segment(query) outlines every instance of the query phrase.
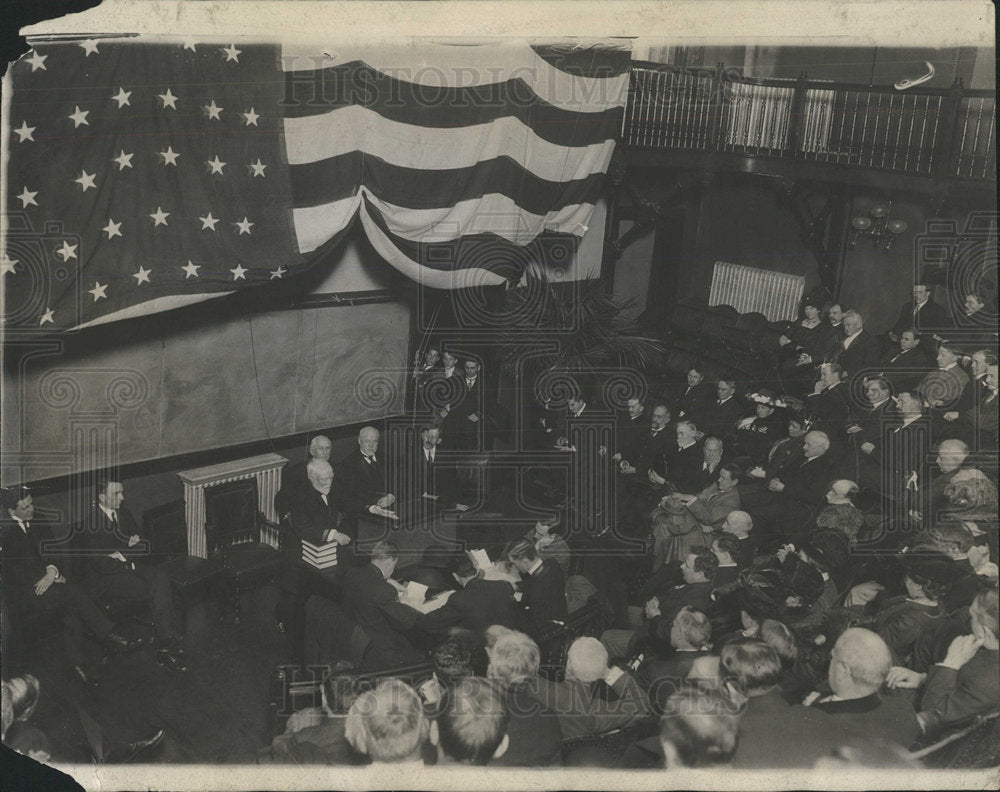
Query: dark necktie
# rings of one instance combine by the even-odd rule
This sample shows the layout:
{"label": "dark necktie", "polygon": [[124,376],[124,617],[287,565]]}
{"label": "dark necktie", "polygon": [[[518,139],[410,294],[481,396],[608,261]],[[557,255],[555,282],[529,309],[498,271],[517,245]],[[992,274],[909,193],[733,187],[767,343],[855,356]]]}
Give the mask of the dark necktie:
{"label": "dark necktie", "polygon": [[375,458],[374,455],[364,455],[364,458],[367,464],[371,465],[375,462]]}

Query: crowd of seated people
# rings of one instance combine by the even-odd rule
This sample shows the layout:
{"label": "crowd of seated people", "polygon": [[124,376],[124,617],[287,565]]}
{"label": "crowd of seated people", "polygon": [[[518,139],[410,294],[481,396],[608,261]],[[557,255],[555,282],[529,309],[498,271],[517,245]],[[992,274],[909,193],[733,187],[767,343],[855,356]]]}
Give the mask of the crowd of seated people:
{"label": "crowd of seated people", "polygon": [[[743,379],[693,361],[679,387],[652,388],[619,404],[599,404],[600,383],[578,378],[563,405],[545,398],[521,429],[520,447],[566,463],[530,468],[524,495],[540,514],[530,531],[478,553],[454,551],[436,571],[406,569],[391,533],[407,523],[409,503],[461,513],[484,499],[461,459],[481,453],[488,468],[495,424],[480,361],[430,349],[413,374],[417,389],[414,443],[390,461],[375,427],[364,427],[350,456],[332,465],[327,438],[314,438],[307,464],[286,476],[278,509],[288,539],[278,621],[298,646],[322,645],[308,660],[328,667],[320,710],[296,719],[258,756],[261,761],[521,766],[581,764],[616,767],[812,768],[878,739],[905,765],[907,750],[1000,709],[997,584],[996,355],[986,340],[959,343],[937,335],[947,324],[917,289],[889,336],[874,337],[857,310],[808,302],[780,342],[787,352],[776,369]],[[301,564],[303,542],[336,546],[340,593],[319,589]],[[359,519],[384,519],[389,537],[357,552]],[[429,683],[415,686],[395,670],[424,663],[435,666]],[[179,669],[183,658],[164,626],[162,663]],[[584,635],[570,633],[575,615],[591,607],[600,613]],[[92,618],[83,598],[60,605],[74,619]],[[553,634],[566,644],[556,667],[548,662]],[[356,676],[382,673],[380,684],[360,690]],[[117,643],[110,626],[93,619],[91,630]],[[60,576],[42,565],[27,586]],[[407,581],[432,581],[416,602]],[[14,499],[10,518],[23,522],[23,502]],[[613,749],[587,742],[619,734]]]}
{"label": "crowd of seated people", "polygon": [[[405,760],[486,764],[593,764],[612,767],[707,766],[807,768],[867,752],[858,746],[875,742],[902,767],[910,763],[906,750],[998,710],[997,600],[996,357],[987,340],[954,342],[940,334],[948,325],[919,287],[889,335],[873,336],[858,311],[810,303],[780,342],[787,352],[777,370],[744,381],[721,372],[714,379],[694,361],[681,385],[627,399],[617,410],[592,398],[599,387],[578,380],[564,406],[541,401],[523,447],[562,451],[615,495],[610,512],[587,511],[570,475],[539,471],[540,493],[559,516],[541,519],[522,539],[508,543],[489,570],[464,557],[450,569],[456,593],[439,612],[391,620],[400,602],[388,586],[381,615],[400,636],[413,636],[415,624],[437,644],[459,629],[490,657],[484,684],[454,679],[436,705],[408,693],[414,743]],[[571,643],[559,673],[539,669],[539,643],[547,625],[563,625],[587,599],[606,605],[604,627]],[[468,699],[480,701],[484,722],[441,716],[441,706]],[[627,735],[613,750],[579,743],[608,734]],[[547,734],[546,749],[528,753],[517,736]],[[592,428],[604,416],[614,428],[595,441]],[[526,722],[522,706],[531,699],[543,706]],[[429,359],[416,379],[435,377],[436,361]],[[589,598],[572,598],[573,580],[582,581]],[[449,409],[437,424],[446,438]]]}

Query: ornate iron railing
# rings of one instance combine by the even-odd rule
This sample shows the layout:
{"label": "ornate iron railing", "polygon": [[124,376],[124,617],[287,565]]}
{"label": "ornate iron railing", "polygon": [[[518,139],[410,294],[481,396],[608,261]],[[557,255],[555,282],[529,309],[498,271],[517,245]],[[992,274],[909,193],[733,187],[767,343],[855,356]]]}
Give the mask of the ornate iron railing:
{"label": "ornate iron railing", "polygon": [[714,70],[688,70],[654,64],[640,64],[632,68],[629,99],[623,117],[622,140],[626,146],[642,149],[717,152],[791,159],[945,179],[996,180],[996,110],[994,93],[986,90],[965,90],[959,81],[947,89],[913,89],[901,92],[890,86],[868,86],[811,80],[804,76],[796,80],[744,78],[721,66]]}

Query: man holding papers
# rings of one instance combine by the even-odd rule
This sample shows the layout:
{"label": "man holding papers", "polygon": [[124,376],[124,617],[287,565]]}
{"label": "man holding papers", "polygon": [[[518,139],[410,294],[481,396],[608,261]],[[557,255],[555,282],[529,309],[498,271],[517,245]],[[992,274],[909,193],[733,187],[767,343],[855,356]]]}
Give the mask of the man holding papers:
{"label": "man holding papers", "polygon": [[367,566],[349,569],[343,579],[343,602],[352,618],[372,639],[362,662],[362,671],[372,671],[393,668],[426,660],[426,655],[414,648],[403,632],[412,628],[419,615],[418,611],[399,600],[400,586],[390,581],[398,561],[398,548],[391,542],[384,541],[376,544],[372,551],[371,562]]}
{"label": "man holding papers", "polygon": [[436,634],[446,634],[449,628],[457,626],[480,632],[495,624],[513,628],[516,617],[513,588],[509,582],[498,580],[488,580],[483,578],[470,558],[464,557],[453,566],[452,575],[461,588],[451,594],[443,605],[419,618],[415,626],[427,633]]}

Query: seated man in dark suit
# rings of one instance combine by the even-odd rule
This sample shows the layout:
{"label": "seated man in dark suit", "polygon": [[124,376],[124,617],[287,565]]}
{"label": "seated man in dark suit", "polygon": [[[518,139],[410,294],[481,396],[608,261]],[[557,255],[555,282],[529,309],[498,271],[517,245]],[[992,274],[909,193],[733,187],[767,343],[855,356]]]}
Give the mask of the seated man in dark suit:
{"label": "seated man in dark suit", "polygon": [[[705,547],[694,547],[679,568],[684,584],[674,586],[654,588],[653,598],[646,603],[646,613],[651,622],[649,630],[655,629],[655,619],[660,618],[665,619],[668,624],[672,623],[677,612],[687,606],[705,612],[709,607],[713,582],[718,569],[718,559],[710,549]],[[647,584],[647,588],[655,587],[655,580],[651,579]]]}
{"label": "seated man in dark suit", "polygon": [[815,419],[816,427],[823,430],[831,437],[842,437],[845,432],[845,425],[848,421],[850,410],[850,399],[847,385],[843,382],[844,372],[838,363],[825,363],[820,366],[820,375],[812,393],[807,397],[806,404]]}
{"label": "seated man in dark suit", "polygon": [[831,440],[824,432],[810,431],[803,439],[803,460],[798,464],[789,466],[780,477],[772,478],[768,484],[769,495],[760,503],[747,507],[761,531],[758,536],[762,537],[769,532],[771,545],[782,536],[788,536],[812,521],[814,512],[822,506],[831,483],[837,478],[834,460],[829,453]]}
{"label": "seated man in dark suit", "polygon": [[85,587],[98,602],[116,599],[150,601],[158,649],[156,657],[159,664],[171,670],[187,671],[180,640],[176,630],[170,581],[164,571],[148,563],[150,550],[149,541],[126,508],[122,508],[124,489],[122,482],[101,478],[96,487],[97,500],[85,520],[89,562]]}
{"label": "seated man in dark suit", "polygon": [[[630,608],[630,629],[607,629],[600,637],[612,657],[626,657],[631,655],[639,642],[644,641],[651,636],[668,636],[677,613],[687,606],[702,612],[709,611],[714,578],[718,568],[718,560],[714,553],[706,547],[693,547],[680,567],[664,565],[648,580],[639,593],[639,601],[644,601],[642,608]],[[676,584],[678,571],[684,583]]]}
{"label": "seated man in dark suit", "polygon": [[706,614],[686,605],[677,613],[669,627],[667,646],[660,646],[664,636],[653,636],[645,656],[636,671],[636,679],[647,692],[654,714],[662,714],[665,700],[682,685],[696,659],[709,654],[712,626]]}
{"label": "seated man in dark suit", "polygon": [[522,623],[528,632],[549,626],[553,622],[565,623],[568,616],[567,602],[565,592],[565,577],[558,563],[551,560],[544,560],[539,556],[534,544],[526,540],[518,540],[510,545],[504,554],[521,575],[521,589]]}
{"label": "seated man in dark suit", "polygon": [[538,646],[527,634],[504,629],[487,649],[489,660],[487,676],[503,694],[509,716],[508,725],[509,749],[494,763],[507,766],[546,766],[560,763],[562,733],[556,713],[531,698],[530,683],[537,678],[540,666],[540,652]]}
{"label": "seated man in dark suit", "polygon": [[852,378],[865,370],[876,366],[880,356],[880,350],[878,341],[864,330],[864,322],[858,311],[850,310],[844,313],[843,326],[844,334],[837,340],[832,349],[831,358],[840,364],[845,372],[847,377]]}
{"label": "seated man in dark suit", "polygon": [[943,341],[939,344],[936,358],[937,368],[927,374],[918,386],[918,389],[932,407],[945,409],[959,405],[970,382],[970,376],[962,366],[963,349],[951,341]]}
{"label": "seated man in dark suit", "polygon": [[339,467],[339,477],[342,481],[340,488],[346,499],[349,509],[356,514],[370,514],[393,518],[395,513],[391,510],[397,498],[394,494],[387,492],[385,468],[385,459],[378,454],[380,435],[379,430],[372,426],[366,426],[361,429],[358,436],[358,447],[341,461]]}
{"label": "seated man in dark suit", "polygon": [[913,285],[912,299],[901,307],[898,317],[889,334],[893,340],[898,339],[903,332],[911,328],[915,328],[923,335],[928,336],[955,326],[949,311],[931,298],[931,290],[926,283],[918,282]]}
{"label": "seated man in dark suit", "polygon": [[909,390],[916,387],[926,374],[934,368],[933,356],[927,350],[917,331],[912,328],[907,328],[899,336],[898,349],[891,350],[882,360],[883,373],[893,382],[895,390]]}
{"label": "seated man in dark suit", "polygon": [[706,408],[716,401],[716,394],[711,384],[704,381],[704,372],[701,363],[696,363],[687,370],[685,386],[676,393],[672,402],[676,408],[679,417],[698,422]]}
{"label": "seated man in dark suit", "polygon": [[616,418],[616,433],[613,451],[612,460],[620,465],[621,461],[635,460],[638,456],[637,452],[648,429],[648,422],[649,418],[644,402],[638,398],[632,398],[627,401],[626,410],[619,413]]}
{"label": "seated man in dark suit", "polygon": [[302,559],[304,541],[316,546],[336,542],[336,559],[338,571],[348,569],[354,564],[353,545],[356,538],[357,524],[354,514],[349,512],[347,504],[340,488],[333,488],[334,472],[328,462],[314,458],[307,466],[308,487],[297,490],[291,504],[284,550],[285,559],[281,585],[282,593],[276,608],[276,619],[279,631],[291,631],[293,654],[297,659],[304,645],[304,630],[305,604],[311,594],[317,593]]}
{"label": "seated man in dark suit", "polygon": [[290,510],[292,501],[296,492],[309,487],[306,469],[309,462],[315,459],[322,461],[329,462],[332,450],[332,442],[326,436],[318,435],[310,440],[307,450],[307,459],[303,462],[299,462],[287,465],[282,472],[282,481],[281,488],[275,497],[275,509],[279,517],[279,521],[285,518]]}
{"label": "seated man in dark suit", "polygon": [[724,375],[717,381],[717,399],[704,408],[702,418],[698,425],[704,432],[728,441],[734,439],[737,431],[737,425],[743,416],[744,410],[743,404],[736,395],[736,385],[735,378],[730,375]]}
{"label": "seated man in dark suit", "polygon": [[382,670],[420,662],[425,659],[425,655],[413,647],[403,631],[410,630],[420,613],[399,601],[399,589],[389,582],[398,562],[398,548],[393,543],[384,541],[376,544],[372,551],[371,561],[367,566],[350,568],[343,578],[343,597],[346,608],[355,621],[369,636],[371,643],[364,657],[363,666],[365,670]]}
{"label": "seated man in dark suit", "polygon": [[692,421],[682,420],[676,424],[676,444],[668,453],[666,465],[666,479],[656,476],[651,476],[651,480],[656,484],[663,485],[667,479],[674,491],[686,494],[696,494],[704,488],[704,473],[703,466],[705,459],[697,427]]}
{"label": "seated man in dark suit", "polygon": [[424,503],[432,503],[444,508],[454,508],[460,511],[466,511],[469,507],[459,502],[461,495],[455,466],[438,458],[439,447],[443,439],[443,432],[436,427],[427,424],[421,431],[421,445],[413,456],[413,466],[403,471],[408,475],[412,475],[414,479],[416,497],[422,499]]}
{"label": "seated man in dark suit", "polygon": [[485,580],[468,557],[462,556],[454,566],[452,573],[460,588],[451,595],[445,605],[418,618],[413,626],[428,633],[445,635],[451,627],[461,627],[481,634],[492,625],[497,624],[510,628],[514,627],[517,614],[511,584],[504,580]]}
{"label": "seated man in dark suit", "polygon": [[608,666],[608,652],[596,638],[580,637],[570,645],[567,655],[565,680],[557,683],[540,676],[531,681],[530,690],[533,697],[558,714],[564,739],[572,737],[595,734],[627,725],[648,714],[649,709],[647,697],[633,676],[616,666]]}
{"label": "seated man in dark suit", "polygon": [[96,678],[84,668],[83,637],[85,628],[114,651],[131,651],[141,646],[138,641],[128,639],[114,630],[114,626],[85,591],[67,580],[48,556],[44,544],[49,537],[40,526],[31,524],[34,513],[33,496],[25,486],[1,490],[3,517],[0,521],[0,535],[4,603],[9,603],[11,618],[16,619],[21,630],[28,629],[23,617],[46,611],[63,612],[63,631],[66,655],[71,667],[71,676],[87,685],[97,685]]}
{"label": "seated man in dark suit", "polygon": [[850,628],[842,633],[832,649],[828,674],[829,692],[821,691],[806,698],[807,705],[828,715],[838,728],[846,731],[849,735],[870,739],[882,738],[892,741],[907,749],[920,733],[915,711],[909,699],[901,695],[881,695],[880,693],[892,665],[892,657],[888,646],[876,633],[860,628]]}

